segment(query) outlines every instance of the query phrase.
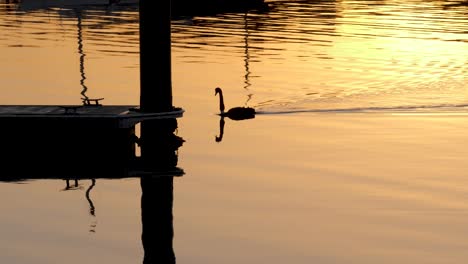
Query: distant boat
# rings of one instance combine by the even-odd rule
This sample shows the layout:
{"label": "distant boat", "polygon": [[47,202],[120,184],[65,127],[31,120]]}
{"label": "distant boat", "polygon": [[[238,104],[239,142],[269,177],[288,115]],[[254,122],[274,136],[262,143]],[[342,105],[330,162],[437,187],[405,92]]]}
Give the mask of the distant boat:
{"label": "distant boat", "polygon": [[[252,9],[261,9],[267,7],[267,5],[264,0],[171,0],[172,4],[172,13],[176,15],[207,14],[214,14],[224,12],[237,12]],[[18,9],[25,11],[30,11],[39,9],[58,8],[74,8],[91,9],[94,7],[103,7],[116,5],[121,6],[138,5],[140,0],[15,0],[18,4]]]}
{"label": "distant boat", "polygon": [[253,9],[261,10],[265,10],[268,8],[268,4],[263,0],[172,0],[172,11],[173,15],[209,15],[228,12],[244,12]]}
{"label": "distant boat", "polygon": [[52,8],[71,8],[97,6],[109,6],[117,4],[122,5],[137,5],[139,2],[139,0],[18,0],[19,9],[27,11],[32,10]]}

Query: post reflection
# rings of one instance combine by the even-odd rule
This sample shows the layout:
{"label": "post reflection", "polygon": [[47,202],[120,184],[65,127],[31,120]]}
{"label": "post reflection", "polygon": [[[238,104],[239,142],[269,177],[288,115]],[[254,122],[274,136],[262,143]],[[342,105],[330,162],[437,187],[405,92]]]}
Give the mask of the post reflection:
{"label": "post reflection", "polygon": [[[175,256],[173,246],[174,229],[173,224],[173,178],[184,174],[183,170],[177,167],[178,159],[178,150],[186,140],[175,134],[177,130],[177,118],[149,120],[141,120],[141,131],[139,139],[133,128],[117,132],[118,136],[113,137],[103,134],[96,138],[97,133],[92,137],[84,137],[77,127],[72,126],[74,133],[83,137],[76,139],[82,144],[64,144],[64,140],[52,141],[51,136],[44,131],[38,134],[39,138],[31,134],[28,140],[21,141],[12,135],[21,131],[11,130],[10,138],[14,139],[15,144],[4,144],[11,156],[5,156],[4,171],[0,179],[3,182],[19,182],[32,180],[51,179],[65,181],[65,187],[60,191],[84,191],[84,197],[88,203],[88,211],[93,220],[89,225],[89,232],[95,233],[97,224],[97,209],[93,200],[92,193],[99,179],[120,179],[134,177],[140,178],[141,192],[141,219],[142,229],[141,240],[144,251],[144,257],[141,263],[175,263]],[[107,146],[85,155],[78,157],[78,150],[83,147],[85,140],[94,145],[99,144]],[[141,155],[136,157],[134,146],[137,142],[141,147]],[[17,168],[18,156],[22,163],[30,165]],[[47,145],[40,139],[48,135],[50,136]],[[60,150],[59,156],[53,156],[58,163],[51,162],[52,154],[56,154]],[[103,160],[101,156],[105,156],[110,160]],[[83,159],[88,162],[83,165]]]}
{"label": "post reflection", "polygon": [[173,225],[173,176],[164,176],[162,177],[145,177],[141,178],[141,187],[142,191],[141,204],[142,232],[141,238],[144,252],[143,264],[160,263],[175,263],[176,261],[173,245],[174,230]]}
{"label": "post reflection", "polygon": [[142,236],[141,235],[144,251],[143,264],[160,263],[175,263],[176,259],[173,247],[174,228],[173,227],[173,176],[170,171],[176,168],[178,160],[177,151],[184,141],[182,138],[174,134],[177,128],[177,119],[168,119],[166,120],[159,120],[143,121],[141,125],[141,136],[140,140],[141,154],[141,161],[144,168],[155,170],[162,170],[168,172],[166,175],[157,176],[141,177],[140,181],[142,193],[141,200]]}

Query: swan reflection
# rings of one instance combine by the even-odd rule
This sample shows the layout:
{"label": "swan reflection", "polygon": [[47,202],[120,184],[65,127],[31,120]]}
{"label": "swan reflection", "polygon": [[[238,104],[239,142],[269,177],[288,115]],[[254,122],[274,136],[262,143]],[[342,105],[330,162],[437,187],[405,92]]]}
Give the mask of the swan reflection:
{"label": "swan reflection", "polygon": [[219,132],[220,130],[219,136],[215,136],[215,141],[217,142],[221,142],[223,138],[224,132],[224,126],[225,124],[224,117],[221,117],[219,124]]}

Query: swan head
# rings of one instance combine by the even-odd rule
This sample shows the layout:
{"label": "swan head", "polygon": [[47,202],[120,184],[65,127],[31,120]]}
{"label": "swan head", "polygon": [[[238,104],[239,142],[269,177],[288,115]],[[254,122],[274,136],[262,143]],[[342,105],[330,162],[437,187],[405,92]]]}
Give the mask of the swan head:
{"label": "swan head", "polygon": [[222,92],[221,88],[220,87],[216,87],[215,90],[215,95],[219,94],[217,93],[221,94]]}

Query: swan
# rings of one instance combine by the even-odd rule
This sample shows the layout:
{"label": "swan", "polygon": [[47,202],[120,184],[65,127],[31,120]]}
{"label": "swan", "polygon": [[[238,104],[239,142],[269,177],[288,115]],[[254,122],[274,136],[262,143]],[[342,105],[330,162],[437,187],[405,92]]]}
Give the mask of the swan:
{"label": "swan", "polygon": [[220,87],[216,87],[218,88],[215,88],[215,96],[219,94],[220,114],[218,114],[222,117],[227,117],[231,119],[236,120],[250,119],[255,117],[255,113],[256,113],[254,108],[246,107],[235,107],[230,109],[226,112],[224,112],[225,108],[224,104],[223,93]]}

